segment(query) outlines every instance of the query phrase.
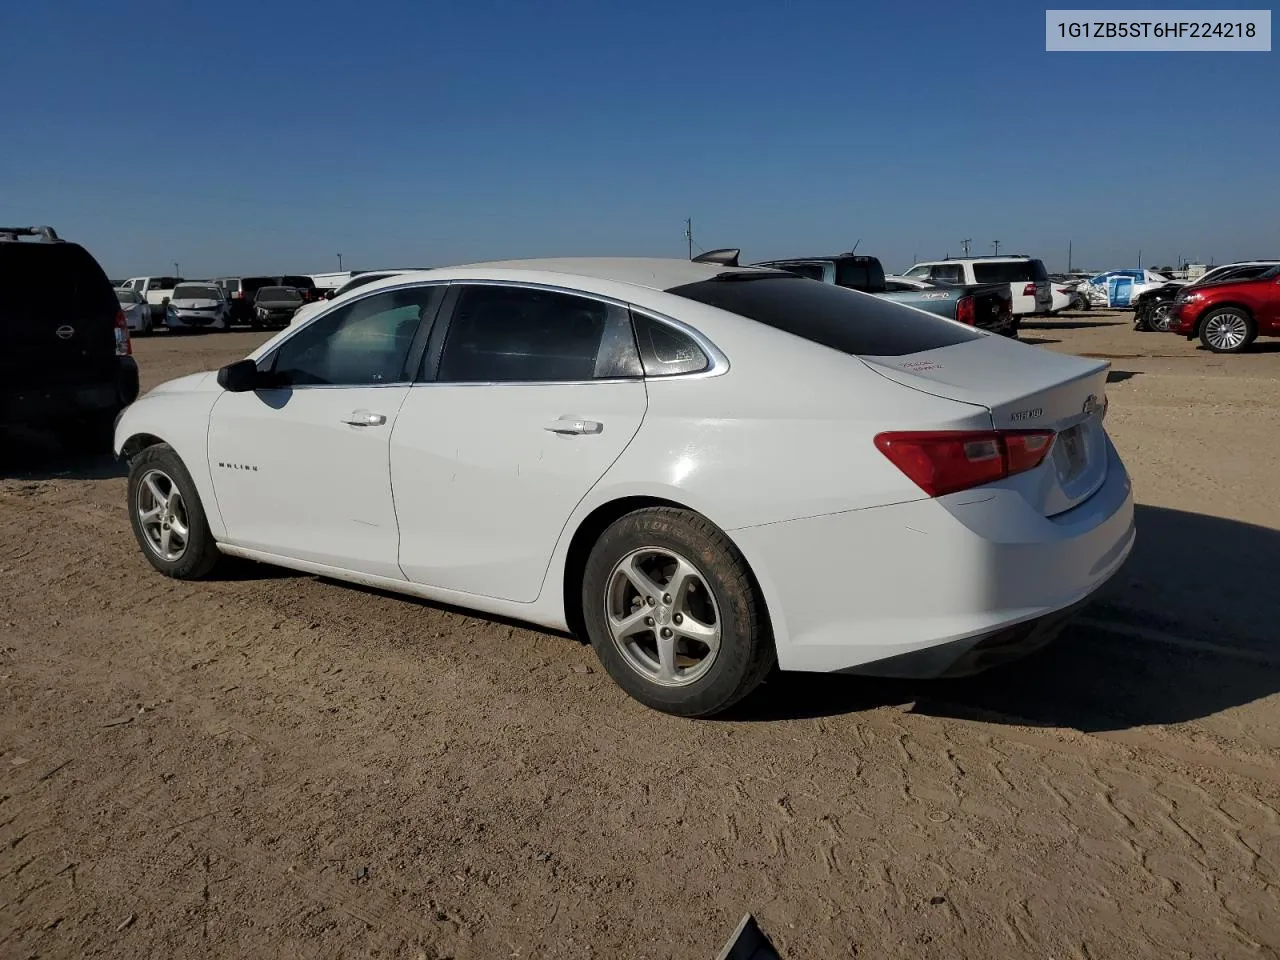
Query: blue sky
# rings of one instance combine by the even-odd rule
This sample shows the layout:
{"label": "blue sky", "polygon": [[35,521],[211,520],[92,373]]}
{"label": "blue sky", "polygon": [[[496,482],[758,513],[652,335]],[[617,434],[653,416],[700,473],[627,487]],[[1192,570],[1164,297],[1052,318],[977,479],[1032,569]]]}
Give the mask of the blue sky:
{"label": "blue sky", "polygon": [[439,264],[517,255],[684,255],[683,218],[691,215],[700,247],[739,246],[750,259],[844,250],[857,241],[891,268],[950,252],[971,236],[974,251],[1029,252],[1062,269],[1072,240],[1076,266],[1107,268],[1174,260],[1280,255],[1280,54],[1046,54],[1043,5],[1024,3],[739,3],[424,2],[303,0],[203,4],[61,1],[5,4],[0,16],[8,89],[0,119],[0,222],[49,223],[90,248],[113,276],[168,272],[176,259],[187,277],[258,271],[311,272],[347,268]]}

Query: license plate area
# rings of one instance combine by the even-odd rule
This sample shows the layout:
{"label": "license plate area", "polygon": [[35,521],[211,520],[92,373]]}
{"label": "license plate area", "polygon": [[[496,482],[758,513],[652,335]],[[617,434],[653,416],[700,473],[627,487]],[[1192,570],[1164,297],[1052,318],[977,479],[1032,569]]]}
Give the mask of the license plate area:
{"label": "license plate area", "polygon": [[1085,432],[1085,424],[1080,423],[1060,433],[1055,444],[1055,457],[1062,482],[1069,482],[1079,476],[1084,470],[1087,464],[1087,438]]}

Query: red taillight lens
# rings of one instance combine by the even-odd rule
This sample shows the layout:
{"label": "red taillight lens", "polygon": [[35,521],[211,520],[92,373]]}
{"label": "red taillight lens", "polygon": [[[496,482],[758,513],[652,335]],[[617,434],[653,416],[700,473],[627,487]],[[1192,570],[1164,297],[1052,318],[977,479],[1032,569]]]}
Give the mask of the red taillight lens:
{"label": "red taillight lens", "polygon": [[1050,449],[1055,435],[1053,431],[1004,431],[926,431],[881,433],[875,437],[875,444],[880,451],[929,496],[935,497],[988,483],[1035,468],[1042,462]]}
{"label": "red taillight lens", "polygon": [[120,356],[127,356],[132,354],[132,348],[127,321],[123,310],[117,310],[114,323],[115,355]]}
{"label": "red taillight lens", "polygon": [[967,296],[960,299],[957,304],[956,319],[960,322],[972,326],[975,321],[975,304],[973,296]]}
{"label": "red taillight lens", "polygon": [[1030,296],[1034,297],[1036,294],[1036,283],[1028,283],[1024,286],[1023,295],[1026,296]]}

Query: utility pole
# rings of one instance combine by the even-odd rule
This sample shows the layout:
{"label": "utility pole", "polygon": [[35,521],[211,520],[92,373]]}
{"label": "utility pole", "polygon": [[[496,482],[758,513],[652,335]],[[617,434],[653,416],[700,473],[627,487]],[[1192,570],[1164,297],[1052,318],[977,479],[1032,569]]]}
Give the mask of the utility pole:
{"label": "utility pole", "polygon": [[1000,242],[999,240],[993,240],[994,256],[998,256],[998,250]]}
{"label": "utility pole", "polygon": [[342,262],[343,256],[340,252],[335,255],[337,256],[339,272],[343,271],[342,270]]}
{"label": "utility pole", "polygon": [[966,238],[961,241],[965,257],[968,258],[970,253],[970,248],[971,238]]}
{"label": "utility pole", "polygon": [[175,277],[180,276],[180,266],[179,262],[175,261],[173,262],[174,268],[174,273]]}
{"label": "utility pole", "polygon": [[1073,242],[1069,241],[1068,258],[1068,274],[1072,273],[1072,243]]}
{"label": "utility pole", "polygon": [[688,249],[688,259],[692,261],[693,257],[692,222],[691,218],[686,218],[686,224],[685,237],[687,241]]}
{"label": "utility pole", "polygon": [[1142,251],[1139,249],[1138,254],[1137,268],[1141,271],[1142,265]]}

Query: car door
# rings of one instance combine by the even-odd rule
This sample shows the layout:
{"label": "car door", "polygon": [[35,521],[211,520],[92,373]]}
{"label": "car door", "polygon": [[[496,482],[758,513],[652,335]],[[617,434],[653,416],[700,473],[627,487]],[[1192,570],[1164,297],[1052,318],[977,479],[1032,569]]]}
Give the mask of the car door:
{"label": "car door", "polygon": [[208,447],[214,490],[230,543],[276,555],[394,579],[404,579],[397,564],[398,532],[388,466],[389,440],[446,286],[421,284],[373,293],[336,309],[303,326],[258,361],[271,386],[251,392],[222,394],[211,413]]}
{"label": "car door", "polygon": [[400,566],[409,581],[462,593],[523,602],[536,600],[552,553],[571,512],[629,444],[645,415],[647,395],[627,308],[615,302],[536,286],[469,282],[452,286],[450,323],[433,338],[420,382],[410,388],[391,438],[391,476],[400,530]]}

